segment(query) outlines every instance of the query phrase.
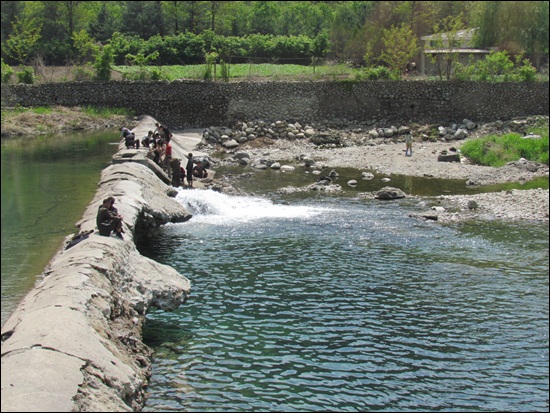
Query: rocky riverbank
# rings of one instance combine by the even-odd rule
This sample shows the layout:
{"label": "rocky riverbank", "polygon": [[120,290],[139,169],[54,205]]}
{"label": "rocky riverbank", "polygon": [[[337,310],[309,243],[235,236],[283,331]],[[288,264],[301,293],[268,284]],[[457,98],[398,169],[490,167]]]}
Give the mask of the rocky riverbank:
{"label": "rocky riverbank", "polygon": [[[462,125],[403,125],[393,128],[389,125],[343,125],[338,129],[332,129],[327,125],[303,126],[303,132],[283,121],[287,129],[284,140],[279,135],[269,138],[258,136],[258,129],[264,128],[269,134],[269,126],[259,123],[241,126],[241,130],[218,127],[220,142],[212,143],[213,134],[211,129],[175,132],[175,142],[180,142],[185,153],[199,149],[209,156],[221,150],[237,156],[234,161],[243,163],[243,159],[258,160],[263,163],[296,164],[307,160],[323,171],[345,167],[387,175],[391,179],[392,175],[420,176],[447,179],[464,179],[469,186],[482,186],[510,182],[524,183],[539,177],[548,177],[548,166],[519,160],[498,168],[471,165],[463,156],[460,162],[438,162],[441,153],[456,154],[466,139],[473,139],[490,134],[502,134],[510,132],[525,134],[530,126],[537,124],[548,124],[548,116],[534,116],[528,118],[494,122],[476,125],[466,119]],[[548,220],[548,189],[542,192],[538,190],[507,193],[505,199],[498,194],[486,194],[480,201],[480,207],[495,211],[506,208],[510,211],[492,214],[477,214],[462,208],[463,213],[456,213],[473,196],[459,196],[446,199],[446,211],[455,210],[452,214],[439,213],[440,220],[483,217],[494,216],[509,219],[523,219]],[[12,136],[23,133],[41,133],[45,124],[55,124],[50,129],[58,130],[107,128],[137,125],[137,137],[145,133],[150,121],[138,123],[137,119],[115,115],[102,121],[85,115],[77,108],[60,108],[52,115],[43,115],[26,112],[10,120],[2,119],[2,136]],[[404,132],[414,135],[413,156],[405,156]],[[206,187],[228,186],[222,181],[206,183]],[[226,140],[220,140],[224,133],[229,135]],[[526,206],[525,200],[530,200],[530,206]],[[276,127],[272,134],[280,133]]]}
{"label": "rocky riverbank", "polygon": [[[439,140],[425,134],[433,127],[416,125],[412,127],[404,126],[398,128],[331,130],[324,128],[320,132],[309,126],[304,126],[302,132],[296,125],[286,126],[286,134],[290,134],[291,139],[257,137],[252,134],[258,132],[258,125],[249,126],[237,133],[222,128],[219,142],[212,142],[212,128],[204,132],[201,148],[210,153],[221,151],[234,155],[225,161],[260,168],[272,167],[280,168],[289,165],[305,165],[326,175],[333,169],[344,168],[354,168],[359,170],[357,180],[361,180],[361,172],[373,172],[388,176],[390,187],[392,175],[402,175],[464,180],[466,185],[474,187],[505,183],[524,183],[540,177],[549,177],[549,166],[521,159],[499,168],[475,165],[462,156],[456,156],[461,162],[442,162],[440,156],[444,154],[460,154],[460,148],[466,139],[473,139],[490,134],[502,134],[513,132],[526,134],[529,126],[540,122],[548,124],[548,117],[538,116],[505,122],[500,121],[481,125],[469,126],[460,139],[454,139],[460,127],[439,127]],[[506,191],[502,193],[488,193],[470,196],[441,197],[436,203],[446,204],[436,211],[425,215],[442,222],[456,221],[463,219],[501,219],[549,221],[548,189]],[[413,156],[405,156],[405,133],[410,133],[414,135]],[[478,208],[466,208],[468,201],[477,201]],[[325,143],[320,145],[315,136],[325,136]],[[272,124],[274,131],[269,128],[262,130],[277,133],[277,127]],[[379,136],[385,133],[390,136]]]}

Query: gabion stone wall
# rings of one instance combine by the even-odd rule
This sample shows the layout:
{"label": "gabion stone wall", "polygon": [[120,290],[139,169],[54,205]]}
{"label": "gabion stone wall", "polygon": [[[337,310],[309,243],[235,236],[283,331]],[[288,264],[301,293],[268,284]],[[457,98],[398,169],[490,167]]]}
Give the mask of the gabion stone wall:
{"label": "gabion stone wall", "polygon": [[145,82],[77,82],[34,85],[2,85],[2,106],[42,106],[57,105],[70,106],[125,107],[140,115],[149,115],[174,128],[199,128],[212,126],[231,125],[238,121],[260,120],[271,122],[283,119],[292,122],[323,122],[331,126],[348,125],[352,123],[430,123],[459,121],[465,118],[478,122],[512,119],[518,117],[549,114],[549,82],[498,83],[431,81],[368,81],[364,82],[342,81],[320,82],[257,82],[217,83],[197,81]]}

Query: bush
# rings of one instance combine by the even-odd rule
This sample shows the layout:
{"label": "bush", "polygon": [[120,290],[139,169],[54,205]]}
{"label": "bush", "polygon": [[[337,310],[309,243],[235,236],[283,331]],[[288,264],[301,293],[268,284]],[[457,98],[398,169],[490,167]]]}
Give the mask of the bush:
{"label": "bush", "polygon": [[370,67],[358,72],[355,79],[362,81],[363,80],[395,80],[399,79],[399,76],[396,76],[389,68],[381,66],[375,67]]}
{"label": "bush", "polygon": [[35,78],[33,70],[31,67],[24,67],[23,70],[17,73],[18,83],[30,84],[34,84],[35,82]]}
{"label": "bush", "polygon": [[467,141],[462,145],[461,152],[475,164],[499,167],[504,165],[509,162],[516,161],[522,158],[532,161],[542,163],[548,165],[548,151],[549,147],[548,130],[544,132],[541,139],[524,139],[520,135],[512,133],[501,136],[491,136]]}
{"label": "bush", "polygon": [[454,76],[456,80],[467,81],[473,81],[506,82],[513,81],[517,82],[524,81],[535,81],[537,73],[535,68],[531,65],[528,59],[523,59],[523,55],[519,55],[515,58],[515,62],[511,60],[509,54],[505,51],[493,51],[482,60],[466,65],[456,64],[454,70]]}
{"label": "bush", "polygon": [[5,84],[9,82],[14,72],[14,70],[8,64],[4,63],[3,58],[1,61],[1,75],[2,77],[1,82]]}
{"label": "bush", "polygon": [[532,82],[536,80],[536,78],[537,72],[535,68],[529,64],[524,64],[524,65],[520,67],[518,73],[519,81],[525,81]]}
{"label": "bush", "polygon": [[91,69],[81,66],[79,66],[74,69],[73,74],[75,82],[76,81],[83,81],[92,80],[94,77],[94,73]]}

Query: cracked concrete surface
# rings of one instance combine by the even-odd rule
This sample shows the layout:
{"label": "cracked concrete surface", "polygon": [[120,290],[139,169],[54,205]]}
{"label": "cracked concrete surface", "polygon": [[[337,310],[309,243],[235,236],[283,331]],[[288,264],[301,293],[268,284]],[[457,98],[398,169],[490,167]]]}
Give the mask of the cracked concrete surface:
{"label": "cracked concrete surface", "polygon": [[[102,199],[113,194],[119,212],[124,218],[125,239],[100,236],[96,231],[69,249],[61,248],[45,270],[42,278],[21,302],[2,328],[1,367],[1,411],[140,411],[145,401],[145,388],[151,373],[151,351],[142,341],[142,328],[148,309],[153,306],[171,311],[185,303],[190,290],[190,282],[172,268],[150,260],[139,253],[134,242],[136,236],[145,235],[163,223],[185,221],[192,216],[172,197],[174,189],[163,182],[146,162],[122,162],[111,165],[104,170],[95,196],[77,225],[82,232],[96,229],[96,214]],[[154,127],[154,118],[145,118],[139,127],[146,130]],[[145,213],[154,216],[153,220],[142,220]],[[125,150],[121,145],[119,152]]]}

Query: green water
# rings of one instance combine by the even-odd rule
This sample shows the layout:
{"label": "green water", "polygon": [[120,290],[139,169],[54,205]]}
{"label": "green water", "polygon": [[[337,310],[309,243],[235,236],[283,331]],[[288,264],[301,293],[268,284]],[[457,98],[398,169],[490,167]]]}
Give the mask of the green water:
{"label": "green water", "polygon": [[28,136],[1,140],[1,183],[2,187],[1,246],[1,269],[2,325],[19,301],[31,288],[59,247],[66,236],[77,231],[75,224],[81,217],[86,207],[92,199],[99,181],[101,170],[110,164],[111,156],[117,151],[118,139],[117,131],[101,131],[101,132],[40,136]]}
{"label": "green water", "polygon": [[[337,196],[354,196],[362,192],[373,192],[387,186],[397,187],[402,190],[405,194],[415,196],[437,196],[447,194],[462,195],[518,189],[526,190],[538,188],[549,189],[549,177],[543,177],[524,183],[507,183],[481,187],[475,186],[467,186],[465,180],[453,179],[439,179],[427,177],[421,177],[398,175],[390,175],[390,181],[382,181],[389,176],[373,172],[374,178],[370,180],[361,180],[361,170],[350,168],[334,168],[339,176],[332,182],[341,186],[342,190]],[[313,184],[323,175],[327,175],[331,170],[324,170],[321,175],[313,175],[310,169],[303,167],[297,167],[293,173],[282,173],[276,170],[258,170],[247,168],[246,172],[252,172],[253,176],[239,177],[245,170],[238,166],[226,166],[219,168],[216,172],[216,176],[230,175],[236,177],[233,184],[248,193],[269,193],[283,187],[301,187]],[[351,187],[346,183],[351,180],[356,180],[358,185]]]}
{"label": "green water", "polygon": [[413,197],[393,202],[363,200],[349,196],[283,196],[284,202],[273,203],[265,197],[232,197],[212,191],[181,190],[176,198],[194,214],[188,222],[166,225],[159,235],[139,246],[142,253],[173,268],[190,279],[192,289],[188,302],[173,312],[149,311],[144,331],[145,342],[154,349],[153,371],[144,412],[184,411],[203,412],[258,411],[269,412],[351,411],[418,412],[441,411],[466,412],[547,411],[548,405],[548,223],[487,221],[444,226],[411,218],[423,209]]}

